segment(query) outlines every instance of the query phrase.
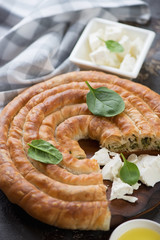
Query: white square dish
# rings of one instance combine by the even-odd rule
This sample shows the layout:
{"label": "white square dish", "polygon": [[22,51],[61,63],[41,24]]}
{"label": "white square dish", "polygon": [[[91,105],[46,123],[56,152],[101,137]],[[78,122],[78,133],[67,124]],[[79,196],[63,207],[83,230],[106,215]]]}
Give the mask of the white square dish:
{"label": "white square dish", "polygon": [[[70,61],[84,69],[92,69],[99,70],[114,74],[125,77],[131,79],[136,78],[138,75],[144,61],[153,41],[156,34],[152,31],[120,23],[99,18],[93,18],[87,25],[80,37],[71,54],[69,58],[71,60]],[[133,67],[129,66],[133,69],[127,71],[118,67],[109,66],[101,64],[101,65],[96,63],[92,61],[91,60],[90,56],[91,50],[89,43],[89,36],[94,33],[99,29],[103,29],[106,27],[114,27],[118,29],[122,29],[127,33],[131,40],[132,40],[138,37],[141,41],[143,43],[138,56],[137,57],[135,63]]]}

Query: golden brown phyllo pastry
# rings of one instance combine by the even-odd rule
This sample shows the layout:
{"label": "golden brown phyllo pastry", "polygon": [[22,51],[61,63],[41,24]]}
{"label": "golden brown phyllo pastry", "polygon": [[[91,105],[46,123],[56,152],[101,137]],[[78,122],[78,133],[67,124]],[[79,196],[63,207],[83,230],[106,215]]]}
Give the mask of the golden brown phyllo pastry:
{"label": "golden brown phyllo pastry", "polygon": [[[160,146],[160,96],[145,86],[111,75],[103,73],[91,71],[85,71],[83,72],[73,72],[58,76],[36,85],[26,90],[17,97],[5,107],[0,116],[0,187],[11,201],[19,205],[34,218],[46,223],[63,228],[76,229],[108,230],[110,225],[110,213],[106,196],[106,188],[103,182],[99,167],[96,160],[92,159],[87,159],[84,151],[80,147],[78,143],[79,139],[89,138],[98,140],[101,146],[104,146],[110,150],[120,152],[127,151],[129,152],[142,149],[159,150]],[[89,91],[85,81],[88,81],[93,88],[104,86],[117,92],[123,99],[125,103],[125,111],[114,117],[106,117],[94,116],[88,109],[86,102],[86,95]],[[30,158],[27,153],[29,147],[28,143],[35,139],[42,139],[54,145],[63,154],[63,160],[57,165],[47,164],[41,163]]]}

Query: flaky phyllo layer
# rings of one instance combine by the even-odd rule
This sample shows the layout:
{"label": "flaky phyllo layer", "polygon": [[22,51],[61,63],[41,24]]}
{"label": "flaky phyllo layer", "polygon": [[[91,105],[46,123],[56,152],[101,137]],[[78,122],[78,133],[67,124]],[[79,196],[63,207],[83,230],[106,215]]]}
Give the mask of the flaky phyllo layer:
{"label": "flaky phyllo layer", "polygon": [[[136,83],[110,75],[98,72],[74,72],[58,76],[30,88],[25,91],[8,104],[1,114],[0,119],[0,187],[11,201],[19,205],[27,212],[34,217],[46,223],[63,228],[78,229],[108,230],[110,225],[110,213],[106,196],[106,188],[103,184],[102,176],[97,161],[93,159],[87,159],[84,151],[80,147],[78,143],[79,139],[89,138],[98,140],[101,146],[104,146],[110,150],[119,152],[123,151],[148,150],[159,150],[160,146],[160,96],[146,87]],[[114,117],[102,117],[92,115],[87,106],[86,101],[86,95],[88,92],[88,88],[84,81],[88,81],[93,88],[104,86],[118,92],[125,102],[125,111]],[[27,153],[29,146],[27,144],[36,139],[42,139],[51,143],[63,154],[63,160],[58,165],[44,164],[29,158]]]}

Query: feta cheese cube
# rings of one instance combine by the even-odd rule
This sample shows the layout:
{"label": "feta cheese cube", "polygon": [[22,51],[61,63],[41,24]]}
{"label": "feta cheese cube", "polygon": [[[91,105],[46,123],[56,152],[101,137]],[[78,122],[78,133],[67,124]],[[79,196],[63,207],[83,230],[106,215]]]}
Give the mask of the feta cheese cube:
{"label": "feta cheese cube", "polygon": [[121,56],[121,59],[124,58],[127,53],[129,53],[130,49],[130,40],[128,36],[126,35],[122,36],[122,37],[119,42],[119,44],[121,44],[123,46],[124,50],[123,52],[117,53],[120,58]]}
{"label": "feta cheese cube", "polygon": [[143,41],[138,37],[136,38],[131,42],[130,53],[133,57],[137,58],[140,53],[142,48],[143,48]]}
{"label": "feta cheese cube", "polygon": [[120,69],[124,71],[132,72],[136,62],[136,59],[129,54],[126,54],[121,64],[120,65]]}
{"label": "feta cheese cube", "polygon": [[104,65],[106,64],[106,60],[107,50],[105,46],[102,46],[100,47],[96,50],[90,53],[90,57],[91,61],[95,63],[95,64]]}
{"label": "feta cheese cube", "polygon": [[118,28],[113,26],[106,26],[104,34],[104,40],[110,40],[119,41],[119,40],[123,34],[123,30],[122,28]]}
{"label": "feta cheese cube", "polygon": [[120,62],[116,54],[109,51],[106,47],[107,46],[100,46],[98,49],[90,53],[90,57],[91,61],[95,63],[96,64],[101,65],[105,65],[113,67],[118,67],[120,64]]}
{"label": "feta cheese cube", "polygon": [[101,42],[100,38],[103,39],[103,34],[104,36],[103,31],[104,33],[103,29],[99,29],[99,30],[95,32],[90,34],[89,37],[89,45],[92,51],[94,51],[99,47],[102,45],[102,40]]}

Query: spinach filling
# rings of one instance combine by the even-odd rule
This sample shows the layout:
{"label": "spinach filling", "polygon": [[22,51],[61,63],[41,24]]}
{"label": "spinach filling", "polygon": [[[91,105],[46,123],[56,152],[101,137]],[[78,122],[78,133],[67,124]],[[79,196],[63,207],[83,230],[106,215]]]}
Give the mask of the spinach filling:
{"label": "spinach filling", "polygon": [[133,133],[132,138],[130,138],[128,139],[130,144],[130,148],[133,149],[139,148],[138,147],[137,138]]}
{"label": "spinach filling", "polygon": [[131,149],[137,149],[138,147],[138,143],[134,142],[136,143],[132,143],[130,146]]}
{"label": "spinach filling", "polygon": [[113,151],[118,152],[124,151],[126,148],[126,144],[121,144],[123,145],[108,145],[108,147],[107,147],[109,151]]}
{"label": "spinach filling", "polygon": [[147,137],[144,138],[143,139],[142,137],[141,142],[144,148],[148,147],[151,143],[151,138]]}
{"label": "spinach filling", "polygon": [[157,150],[160,150],[160,141],[156,141],[155,143]]}

